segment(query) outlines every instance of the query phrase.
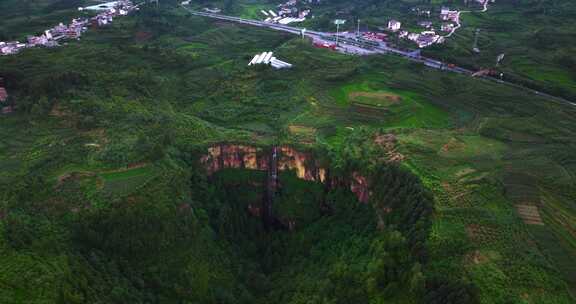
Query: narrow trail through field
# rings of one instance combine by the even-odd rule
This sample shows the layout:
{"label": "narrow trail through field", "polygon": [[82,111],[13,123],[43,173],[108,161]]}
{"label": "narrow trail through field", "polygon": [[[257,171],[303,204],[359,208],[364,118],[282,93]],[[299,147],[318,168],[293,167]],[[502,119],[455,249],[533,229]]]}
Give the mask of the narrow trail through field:
{"label": "narrow trail through field", "polygon": [[461,20],[460,21],[461,14],[468,13],[479,12],[483,12],[481,13],[487,12],[489,0],[485,0],[483,5],[483,9],[479,11],[470,11],[472,10],[464,11],[460,11],[458,12],[457,25],[446,35],[442,37],[447,38],[448,38],[452,36],[456,31],[462,27]]}

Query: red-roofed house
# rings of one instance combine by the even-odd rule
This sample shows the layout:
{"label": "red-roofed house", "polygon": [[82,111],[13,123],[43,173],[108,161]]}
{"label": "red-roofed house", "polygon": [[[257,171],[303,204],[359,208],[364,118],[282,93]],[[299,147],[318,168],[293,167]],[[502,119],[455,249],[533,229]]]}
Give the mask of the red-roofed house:
{"label": "red-roofed house", "polygon": [[0,114],[8,114],[13,112],[13,107],[6,104],[7,98],[8,100],[8,95],[6,90],[4,87],[4,83],[3,78],[0,77]]}
{"label": "red-roofed house", "polygon": [[5,88],[1,87],[0,88],[0,102],[5,102],[7,100],[8,96],[7,92],[6,92]]}
{"label": "red-roofed house", "polygon": [[4,87],[4,80],[1,76],[0,79],[0,102],[5,102],[7,100],[8,96],[6,89]]}

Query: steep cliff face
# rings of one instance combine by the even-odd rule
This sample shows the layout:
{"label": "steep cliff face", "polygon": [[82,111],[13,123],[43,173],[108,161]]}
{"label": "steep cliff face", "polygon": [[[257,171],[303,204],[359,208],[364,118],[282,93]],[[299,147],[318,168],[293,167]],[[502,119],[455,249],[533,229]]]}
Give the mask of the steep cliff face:
{"label": "steep cliff face", "polygon": [[[278,170],[294,170],[297,176],[302,179],[309,181],[313,181],[327,184],[331,187],[345,186],[349,188],[357,197],[360,202],[367,203],[370,196],[369,185],[369,181],[357,172],[353,172],[349,179],[331,178],[328,168],[321,167],[317,160],[316,161],[311,153],[299,151],[289,146],[283,146],[279,149],[280,155],[277,161]],[[270,166],[271,152],[267,152],[260,148],[250,146],[233,144],[220,144],[208,148],[207,154],[201,157],[201,162],[206,169],[208,174],[211,175],[219,170],[228,168],[245,169],[268,171]]]}
{"label": "steep cliff face", "polygon": [[357,172],[353,172],[352,177],[350,181],[350,190],[355,194],[359,201],[363,203],[367,203],[371,194],[369,190],[369,184],[367,178],[366,178],[358,173]]}
{"label": "steep cliff face", "polygon": [[281,149],[281,155],[278,166],[280,170],[294,170],[299,178],[309,181],[314,181],[324,183],[326,178],[326,169],[320,167],[316,160],[313,158],[312,154],[298,151],[291,147],[287,146],[283,146]]}
{"label": "steep cliff face", "polygon": [[221,144],[208,148],[207,154],[201,157],[201,162],[206,169],[208,174],[211,175],[219,170],[229,168],[246,169],[266,171],[268,168],[270,155],[264,154],[260,148],[250,146],[230,144]]}

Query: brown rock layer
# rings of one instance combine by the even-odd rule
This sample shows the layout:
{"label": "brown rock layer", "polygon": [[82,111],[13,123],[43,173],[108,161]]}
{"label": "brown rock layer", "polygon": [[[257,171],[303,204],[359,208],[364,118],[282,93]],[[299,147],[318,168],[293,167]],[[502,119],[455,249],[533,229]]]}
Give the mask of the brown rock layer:
{"label": "brown rock layer", "polygon": [[[328,184],[332,187],[341,186],[346,186],[354,193],[360,202],[367,203],[370,196],[369,185],[369,181],[363,176],[356,172],[347,180],[329,178],[328,169],[320,166],[311,153],[307,152],[302,152],[288,146],[282,146],[280,149],[280,156],[278,160],[278,170],[294,170],[298,177],[305,180],[318,182]],[[245,145],[231,144],[220,144],[208,148],[207,154],[201,157],[201,162],[209,175],[226,168],[246,169],[266,171],[269,169],[270,153],[260,148]]]}

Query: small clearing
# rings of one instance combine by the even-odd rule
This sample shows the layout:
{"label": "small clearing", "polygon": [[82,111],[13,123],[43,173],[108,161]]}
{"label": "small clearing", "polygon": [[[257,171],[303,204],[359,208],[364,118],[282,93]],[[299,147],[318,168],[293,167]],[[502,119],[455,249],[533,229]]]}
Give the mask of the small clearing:
{"label": "small clearing", "polygon": [[442,152],[463,151],[466,147],[466,146],[464,142],[460,141],[455,138],[450,138],[449,142],[442,146]]}
{"label": "small clearing", "polygon": [[487,244],[495,242],[497,240],[499,233],[496,228],[478,224],[470,224],[466,226],[466,232],[471,241],[478,243]]}
{"label": "small clearing", "polygon": [[357,104],[373,106],[380,107],[387,107],[397,103],[401,101],[402,97],[398,95],[387,92],[350,92],[348,95],[348,100],[353,103]]}
{"label": "small clearing", "polygon": [[316,134],[316,130],[315,128],[298,125],[290,125],[289,127],[288,125],[289,132],[296,135],[305,135],[312,136]]}
{"label": "small clearing", "polygon": [[538,207],[533,205],[521,204],[517,204],[515,207],[520,217],[524,222],[525,224],[530,225],[544,225],[544,224],[541,218]]}
{"label": "small clearing", "polygon": [[141,31],[140,31],[135,34],[135,38],[137,42],[142,42],[150,40],[153,36],[153,34],[149,32]]}

